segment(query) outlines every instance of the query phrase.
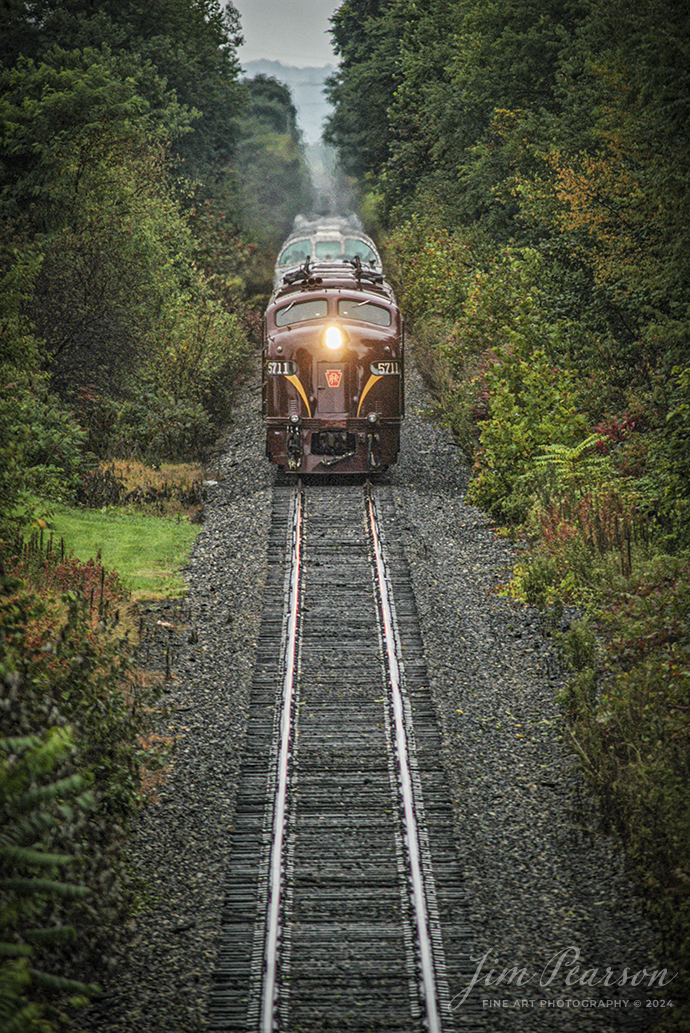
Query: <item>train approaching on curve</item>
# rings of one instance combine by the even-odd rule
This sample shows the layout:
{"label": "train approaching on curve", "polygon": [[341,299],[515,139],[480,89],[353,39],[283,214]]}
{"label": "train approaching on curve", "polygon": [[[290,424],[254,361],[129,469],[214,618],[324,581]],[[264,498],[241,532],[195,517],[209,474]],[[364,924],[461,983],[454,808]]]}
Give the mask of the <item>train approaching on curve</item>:
{"label": "train approaching on curve", "polygon": [[266,432],[266,450],[269,460],[286,470],[306,474],[357,474],[382,472],[395,462],[399,451],[401,421],[404,414],[404,328],[392,287],[385,281],[376,247],[354,222],[346,220],[318,220],[311,222],[298,217],[293,234],[284,242],[276,266],[276,284],[265,315],[263,351],[262,403]]}

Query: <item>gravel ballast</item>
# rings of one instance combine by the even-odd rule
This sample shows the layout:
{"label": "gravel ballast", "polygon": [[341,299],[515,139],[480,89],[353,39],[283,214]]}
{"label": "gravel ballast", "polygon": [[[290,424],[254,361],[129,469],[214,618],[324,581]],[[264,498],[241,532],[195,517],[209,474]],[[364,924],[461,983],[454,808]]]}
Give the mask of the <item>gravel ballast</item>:
{"label": "gravel ballast", "polygon": [[[478,957],[491,950],[473,994],[492,1002],[481,1009],[487,1030],[497,1032],[645,1030],[651,1009],[632,1005],[645,996],[628,987],[567,987],[567,965],[579,951],[580,974],[597,966],[600,977],[653,968],[650,938],[612,842],[595,831],[586,794],[555,701],[560,678],[557,656],[542,635],[539,614],[496,594],[515,557],[509,543],[496,536],[486,516],[463,501],[470,473],[448,433],[427,415],[431,402],[415,371],[410,371],[401,458],[385,478],[394,491],[401,533],[414,584],[432,687],[444,740],[444,761],[455,806],[458,855],[465,873]],[[206,1009],[223,897],[223,876],[231,844],[234,798],[242,747],[255,644],[260,622],[274,471],[264,457],[258,365],[244,384],[208,493],[204,524],[186,572],[190,594],[183,604],[158,605],[146,615],[151,627],[174,639],[172,677],[166,682],[164,730],[176,743],[171,770],[137,823],[133,869],[148,888],[127,953],[114,957],[103,997],[81,1022],[94,1033],[196,1033],[207,1028]],[[494,987],[483,986],[483,974],[491,968],[524,970],[520,987],[515,974]],[[570,948],[561,971],[546,988],[550,959]],[[575,997],[592,1003],[575,1007]]]}

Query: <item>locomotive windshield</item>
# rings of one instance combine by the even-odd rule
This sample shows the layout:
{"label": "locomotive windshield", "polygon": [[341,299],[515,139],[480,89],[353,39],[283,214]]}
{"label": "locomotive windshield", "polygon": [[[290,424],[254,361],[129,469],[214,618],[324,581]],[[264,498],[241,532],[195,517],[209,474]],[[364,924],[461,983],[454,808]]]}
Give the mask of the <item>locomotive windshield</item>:
{"label": "locomotive windshield", "polygon": [[338,314],[342,317],[366,322],[380,326],[390,326],[392,318],[390,310],[374,303],[357,301],[353,299],[339,299],[338,304]]}
{"label": "locomotive windshield", "polygon": [[319,298],[298,302],[294,302],[278,309],[275,313],[275,322],[277,326],[281,327],[313,319],[326,317],[328,310],[328,304],[326,298]]}
{"label": "locomotive windshield", "polygon": [[299,264],[304,262],[306,258],[311,256],[311,245],[309,239],[295,241],[286,247],[278,260],[280,265]]}
{"label": "locomotive windshield", "polygon": [[371,247],[361,240],[353,238],[347,238],[345,241],[345,256],[349,258],[359,257],[363,263],[376,262],[377,257]]}
{"label": "locomotive windshield", "polygon": [[334,260],[342,257],[342,246],[340,238],[335,238],[326,240],[316,240],[314,248],[316,260]]}

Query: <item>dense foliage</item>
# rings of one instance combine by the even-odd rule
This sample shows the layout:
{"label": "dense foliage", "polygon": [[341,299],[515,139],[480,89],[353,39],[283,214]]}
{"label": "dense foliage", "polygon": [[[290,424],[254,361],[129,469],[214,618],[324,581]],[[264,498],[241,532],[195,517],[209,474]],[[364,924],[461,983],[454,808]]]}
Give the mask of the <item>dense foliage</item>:
{"label": "dense foliage", "polygon": [[[688,804],[690,669],[688,562],[690,543],[690,146],[690,14],[680,0],[500,0],[448,0],[424,6],[412,0],[346,0],[333,17],[333,39],[343,63],[328,87],[335,109],[326,132],[359,185],[365,211],[374,211],[416,340],[418,362],[435,387],[446,417],[475,467],[468,496],[526,543],[511,589],[552,616],[557,627],[565,605],[581,613],[563,642],[575,674],[564,699],[575,747],[598,792],[606,822],[620,834],[659,929],[665,963],[687,973],[690,950]],[[664,1021],[684,1029],[688,1013],[678,1008]]]}

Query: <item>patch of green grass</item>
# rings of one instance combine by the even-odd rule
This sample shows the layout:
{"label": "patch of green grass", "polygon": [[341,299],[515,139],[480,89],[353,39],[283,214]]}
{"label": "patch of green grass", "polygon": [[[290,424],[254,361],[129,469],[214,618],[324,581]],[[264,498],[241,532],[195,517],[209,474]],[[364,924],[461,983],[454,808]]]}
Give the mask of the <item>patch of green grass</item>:
{"label": "patch of green grass", "polygon": [[178,570],[187,562],[200,527],[181,519],[168,519],[111,508],[104,510],[91,510],[55,505],[46,519],[55,539],[64,538],[66,551],[72,550],[79,559],[86,561],[100,552],[104,566],[118,571],[123,581],[131,590],[134,598],[149,598],[175,596],[184,593],[185,583]]}

